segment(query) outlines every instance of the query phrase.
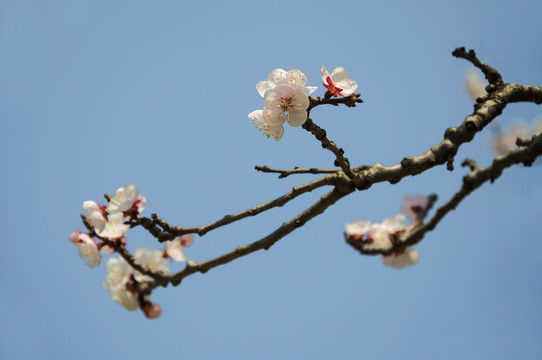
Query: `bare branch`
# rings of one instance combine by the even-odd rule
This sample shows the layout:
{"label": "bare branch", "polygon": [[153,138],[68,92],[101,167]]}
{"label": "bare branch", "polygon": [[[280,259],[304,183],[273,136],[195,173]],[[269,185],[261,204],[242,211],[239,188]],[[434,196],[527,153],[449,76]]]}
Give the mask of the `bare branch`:
{"label": "bare branch", "polygon": [[306,122],[301,126],[305,129],[313,134],[321,143],[323,148],[331,151],[336,157],[334,165],[340,167],[349,178],[354,179],[357,177],[350,168],[350,163],[348,159],[344,155],[344,150],[336,146],[334,142],[329,140],[326,136],[326,131],[314,123],[311,118],[307,118]]}
{"label": "bare branch", "polygon": [[363,103],[363,100],[360,98],[361,94],[359,93],[353,93],[353,94],[343,97],[331,98],[309,97],[310,103],[309,110],[317,106],[327,104],[337,106],[340,104],[344,104],[348,107],[355,107],[357,103]]}
{"label": "bare branch", "polygon": [[323,196],[315,203],[291,220],[282,224],[280,227],[265,237],[248,245],[244,245],[238,246],[235,250],[210,260],[199,263],[193,261],[189,261],[185,269],[178,273],[170,276],[170,281],[174,286],[178,285],[182,279],[197,272],[204,273],[213,268],[230,262],[236,259],[262,249],[268,250],[274,244],[279,240],[318,215],[322,213],[330,206],[343,197],[356,190],[351,186],[349,189],[340,188],[335,188]]}
{"label": "bare branch", "polygon": [[285,178],[290,175],[295,174],[328,174],[335,173],[342,170],[336,169],[328,169],[310,168],[296,167],[290,170],[279,169],[275,169],[271,168],[266,165],[262,166],[255,166],[255,170],[260,171],[266,173],[280,173],[279,178]]}
{"label": "bare branch", "polygon": [[[216,229],[222,226],[227,225],[250,216],[254,216],[273,208],[282,206],[297,197],[303,194],[311,191],[323,186],[336,185],[339,174],[330,174],[302,185],[295,187],[289,192],[280,197],[236,214],[232,215],[227,215],[215,222],[203,226],[195,227],[172,226],[167,223],[154,214],[152,215],[152,219],[142,217],[137,221],[161,242],[170,240],[180,235],[194,233],[201,236],[212,230]],[[162,231],[157,227],[159,226],[164,230]]]}
{"label": "bare branch", "polygon": [[455,49],[452,53],[452,55],[459,58],[463,58],[471,62],[475,66],[481,70],[484,74],[489,83],[497,86],[503,84],[502,78],[499,72],[490,66],[481,62],[477,57],[475,51],[473,50],[466,51],[465,47],[461,47]]}

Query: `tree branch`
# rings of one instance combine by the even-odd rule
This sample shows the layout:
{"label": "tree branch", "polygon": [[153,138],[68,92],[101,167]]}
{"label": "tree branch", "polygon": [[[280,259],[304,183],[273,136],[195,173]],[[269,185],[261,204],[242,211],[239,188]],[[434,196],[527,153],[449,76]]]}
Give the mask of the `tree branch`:
{"label": "tree branch", "polygon": [[194,233],[202,236],[210,231],[250,216],[254,216],[273,208],[282,206],[299,196],[323,186],[336,185],[340,175],[334,173],[320,178],[299,186],[295,187],[289,192],[280,197],[236,214],[232,215],[226,215],[221,219],[215,222],[203,226],[195,227],[171,226],[160,218],[155,214],[152,215],[152,219],[142,217],[136,221],[146,229],[161,242],[171,240],[177,236]]}
{"label": "tree branch", "polygon": [[185,269],[178,273],[170,276],[170,282],[175,286],[179,284],[184,278],[197,272],[204,273],[213,268],[230,262],[241,257],[262,249],[268,250],[274,244],[279,240],[318,215],[322,213],[330,206],[343,197],[356,190],[352,187],[346,190],[344,189],[334,188],[332,191],[327,193],[316,202],[291,220],[282,224],[282,225],[270,234],[263,238],[248,245],[244,245],[238,246],[235,250],[212,259],[199,263],[193,261],[189,261]]}
{"label": "tree branch", "polygon": [[336,106],[340,104],[344,104],[348,107],[356,107],[356,103],[363,103],[363,100],[360,98],[361,94],[359,93],[353,93],[353,94],[343,97],[331,98],[309,97],[310,103],[309,110],[317,106],[322,105],[327,105],[325,104]]}
{"label": "tree branch", "polygon": [[266,173],[278,173],[280,174],[278,178],[285,178],[290,175],[295,174],[326,174],[335,173],[341,170],[337,169],[328,169],[310,168],[296,167],[290,170],[279,169],[275,169],[271,168],[266,165],[262,166],[255,166],[255,170],[260,171]]}
{"label": "tree branch", "polygon": [[492,183],[500,176],[505,169],[515,164],[523,163],[526,166],[531,166],[538,156],[542,156],[542,133],[532,137],[526,146],[512,150],[510,153],[496,157],[491,165],[485,168],[481,168],[475,167],[471,161],[467,160],[462,164],[471,168],[471,172],[463,178],[463,185],[450,200],[437,209],[436,213],[430,220],[423,224],[410,227],[402,234],[398,236],[397,241],[392,248],[384,250],[378,249],[373,249],[360,242],[353,241],[347,238],[347,242],[363,254],[372,255],[382,254],[383,255],[389,255],[395,252],[404,250],[407,246],[411,246],[421,241],[426,233],[434,229],[437,225],[450,211],[455,209],[467,196],[483,184],[489,180]]}

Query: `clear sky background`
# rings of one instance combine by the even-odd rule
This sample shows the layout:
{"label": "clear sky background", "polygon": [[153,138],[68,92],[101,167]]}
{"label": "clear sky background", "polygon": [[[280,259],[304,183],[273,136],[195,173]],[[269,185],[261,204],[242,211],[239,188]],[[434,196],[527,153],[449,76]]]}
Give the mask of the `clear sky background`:
{"label": "clear sky background", "polygon": [[[346,198],[269,249],[186,279],[177,288],[157,289],[151,298],[163,307],[162,318],[148,321],[140,311],[128,312],[109,297],[102,284],[107,256],[97,270],[86,268],[67,236],[82,225],[79,217],[83,200],[103,201],[102,195],[134,182],[149,201],[143,216],[156,213],[174,225],[197,226],[275,198],[314,177],[302,175],[282,179],[253,171],[254,164],[279,168],[332,166],[334,158],[305,130],[287,126],[281,142],[266,139],[254,127],[246,114],[263,106],[254,85],[275,68],[298,68],[310,75],[309,85],[320,86],[315,95],[323,96],[320,67],[344,66],[357,82],[365,103],[353,109],[317,107],[310,115],[346,153],[353,165],[380,163],[391,166],[406,156],[419,155],[442,140],[446,127],[459,125],[472,110],[472,101],[465,90],[464,77],[471,64],[450,55],[455,46],[474,48],[482,60],[499,69],[505,81],[542,86],[542,4],[538,1],[354,1],[192,2],[170,1],[0,1],[0,151],[2,207],[0,358],[5,359],[362,359],[540,359],[542,348],[541,236],[542,166],[511,168],[495,184],[486,185],[469,197],[418,245],[420,264],[400,271],[383,266],[379,257],[362,257],[343,242],[344,223],[358,219],[380,221],[397,213],[404,194],[437,193],[443,203],[459,188],[466,168],[448,172],[443,166],[392,185],[385,183]],[[280,208],[207,234],[186,250],[188,257],[200,262],[261,238],[317,200],[328,188],[312,192]],[[456,164],[469,156],[485,167],[494,155],[488,146],[492,129],[487,129],[459,151]],[[497,120],[505,128],[518,118],[531,122],[542,110],[534,104],[513,104]],[[159,247],[152,237],[137,229],[129,232],[128,248]]]}

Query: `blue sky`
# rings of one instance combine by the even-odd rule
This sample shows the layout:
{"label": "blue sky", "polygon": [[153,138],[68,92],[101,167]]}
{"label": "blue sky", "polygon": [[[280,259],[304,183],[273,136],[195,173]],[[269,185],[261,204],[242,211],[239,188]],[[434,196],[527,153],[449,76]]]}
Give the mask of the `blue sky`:
{"label": "blue sky", "polygon": [[[320,86],[315,95],[323,96],[320,67],[344,66],[357,82],[365,103],[354,109],[317,107],[310,115],[346,153],[352,164],[396,164],[403,156],[420,154],[441,140],[447,126],[457,126],[472,110],[472,102],[465,90],[464,75],[471,65],[450,55],[455,46],[474,48],[481,59],[498,69],[506,82],[542,85],[541,3],[534,1],[374,2],[277,1],[273,2],[87,1],[0,1],[0,124],[3,248],[0,265],[3,287],[0,305],[4,312],[0,326],[0,359],[116,358],[281,359],[510,359],[539,359],[542,348],[541,222],[542,166],[510,168],[495,184],[484,186],[466,200],[417,246],[421,262],[402,271],[384,267],[378,258],[363,257],[351,250],[341,238],[345,223],[359,218],[379,221],[397,213],[404,194],[437,193],[444,202],[459,188],[465,168],[450,173],[442,166],[394,185],[378,184],[366,192],[356,192],[269,249],[184,280],[180,287],[155,290],[152,297],[165,310],[161,318],[150,322],[139,312],[128,312],[111,299],[102,285],[106,258],[98,269],[87,269],[68,240],[69,233],[82,227],[79,217],[83,200],[103,201],[102,194],[134,182],[149,201],[144,216],[155,212],[174,225],[198,226],[269,200],[314,177],[302,175],[282,179],[253,171],[254,164],[280,168],[333,166],[333,156],[301,128],[286,127],[282,141],[267,140],[254,128],[247,114],[263,106],[254,85],[275,68],[298,68],[310,75],[309,85]],[[198,262],[263,237],[318,199],[327,189],[319,189],[283,207],[199,237],[186,254]],[[490,129],[462,148],[455,163],[472,156],[481,167],[491,162]],[[542,112],[535,104],[513,104],[497,120],[504,128],[519,118],[529,122]],[[129,248],[159,246],[141,230],[129,232]]]}

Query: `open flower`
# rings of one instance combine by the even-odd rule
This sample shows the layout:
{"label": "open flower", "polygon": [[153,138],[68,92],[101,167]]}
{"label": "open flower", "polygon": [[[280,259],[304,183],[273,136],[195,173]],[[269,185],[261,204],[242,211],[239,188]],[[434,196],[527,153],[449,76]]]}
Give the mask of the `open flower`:
{"label": "open flower", "polygon": [[273,126],[282,125],[286,120],[290,126],[296,127],[300,126],[307,120],[307,109],[309,105],[309,100],[306,94],[297,88],[289,85],[279,85],[276,88],[266,91],[263,101],[264,108],[262,115],[267,124]]}
{"label": "open flower", "polygon": [[[135,282],[140,283],[152,281],[151,277],[140,273],[134,269],[122,258],[110,258],[107,263],[107,269],[108,273],[102,285],[108,290],[111,297],[126,309],[131,311],[136,310],[139,306],[137,288]],[[164,274],[168,273],[167,261],[163,256],[163,252],[159,250],[155,250],[147,248],[138,248],[134,256],[136,263],[143,265],[149,269],[156,272],[160,272]]]}
{"label": "open flower", "polygon": [[86,264],[89,268],[93,268],[101,263],[101,256],[97,245],[94,240],[90,235],[77,230],[71,234],[69,238],[71,242],[77,246],[79,255],[84,260]]}
{"label": "open flower", "polygon": [[318,88],[310,86],[309,87],[305,86],[308,80],[305,74],[299,70],[295,69],[291,69],[288,71],[281,69],[275,69],[270,72],[267,81],[262,81],[257,84],[256,87],[260,95],[264,97],[266,92],[277,87],[281,85],[290,85],[296,87],[307,95],[312,93]]}
{"label": "open flower", "polygon": [[126,237],[126,233],[130,226],[130,225],[124,223],[126,219],[124,217],[122,213],[113,213],[108,216],[108,220],[105,225],[102,231],[96,231],[96,233],[99,237],[108,239],[112,241],[122,239]]}
{"label": "open flower", "polygon": [[140,194],[137,186],[132,184],[122,188],[117,189],[115,197],[112,197],[106,210],[110,214],[114,213],[119,212],[125,213],[125,215],[130,216],[134,214],[138,215],[146,206],[146,199]]}
{"label": "open flower", "polygon": [[107,220],[107,213],[104,206],[100,206],[97,202],[93,201],[85,201],[83,204],[83,209],[87,211],[87,218],[91,224],[94,228],[96,232],[100,232],[104,230]]}
{"label": "open flower", "polygon": [[327,92],[329,95],[329,97],[346,96],[351,95],[358,88],[357,82],[352,80],[348,78],[348,72],[342,67],[334,68],[331,74],[328,71],[323,65],[321,69],[321,74],[323,85],[327,88]]}

